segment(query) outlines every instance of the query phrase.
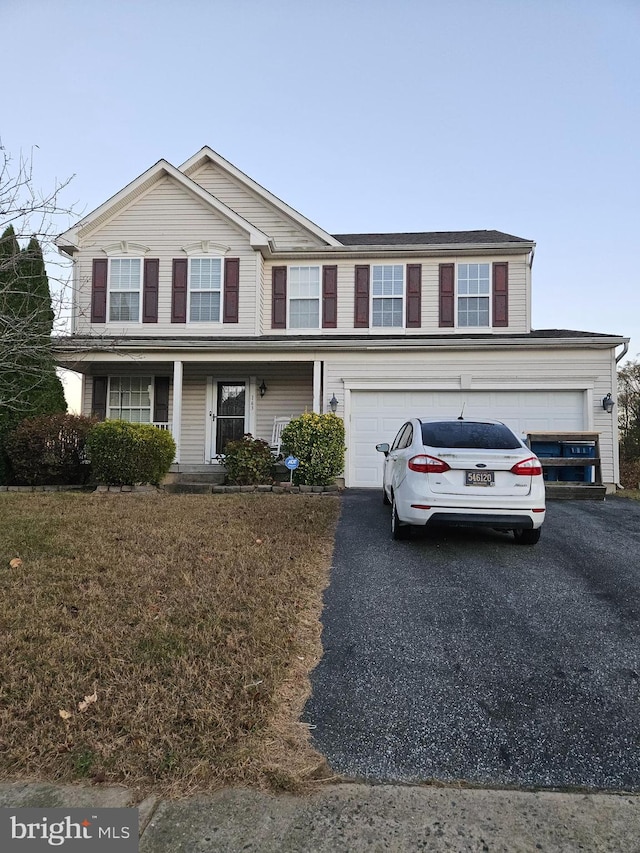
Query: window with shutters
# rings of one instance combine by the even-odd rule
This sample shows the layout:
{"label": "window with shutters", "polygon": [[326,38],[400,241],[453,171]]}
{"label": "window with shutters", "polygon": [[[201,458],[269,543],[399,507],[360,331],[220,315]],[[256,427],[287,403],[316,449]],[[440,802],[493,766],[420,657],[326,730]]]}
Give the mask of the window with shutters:
{"label": "window with shutters", "polygon": [[141,300],[142,260],[138,258],[109,258],[109,320],[116,322],[140,322]]}
{"label": "window with shutters", "polygon": [[465,263],[457,265],[457,327],[490,327],[491,284],[490,279],[490,263]]}
{"label": "window with shutters", "polygon": [[404,283],[404,267],[400,265],[373,265],[372,270],[372,327],[403,327]]}
{"label": "window with shutters", "polygon": [[305,328],[310,329],[319,328],[320,322],[320,300],[321,296],[320,279],[320,266],[291,266],[288,273],[289,277],[289,328]]}
{"label": "window with shutters", "polygon": [[107,413],[107,418],[124,420],[135,423],[152,423],[152,406],[153,378],[149,376],[127,376],[123,377],[111,376],[109,382]]}
{"label": "window with shutters", "polygon": [[222,283],[222,262],[220,258],[189,258],[189,321],[194,322],[220,322]]}

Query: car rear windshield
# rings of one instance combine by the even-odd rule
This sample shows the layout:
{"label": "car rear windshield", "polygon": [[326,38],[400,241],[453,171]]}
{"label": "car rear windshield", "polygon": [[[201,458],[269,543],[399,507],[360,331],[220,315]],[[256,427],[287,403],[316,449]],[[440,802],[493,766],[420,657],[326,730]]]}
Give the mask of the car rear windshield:
{"label": "car rear windshield", "polygon": [[501,450],[515,449],[522,446],[511,430],[502,424],[498,424],[464,421],[448,421],[446,422],[431,422],[422,424],[422,434],[423,444],[431,447],[446,448],[496,449]]}

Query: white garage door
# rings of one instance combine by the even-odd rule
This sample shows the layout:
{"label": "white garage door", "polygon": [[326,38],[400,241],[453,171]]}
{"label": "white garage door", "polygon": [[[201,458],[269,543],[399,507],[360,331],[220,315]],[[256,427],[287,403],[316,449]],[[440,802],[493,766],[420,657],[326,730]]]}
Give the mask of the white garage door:
{"label": "white garage door", "polygon": [[355,391],[351,391],[351,411],[348,442],[349,458],[348,485],[352,487],[380,487],[382,478],[382,455],[375,450],[375,444],[382,442],[391,443],[401,425],[411,417],[456,417],[460,415],[464,404],[464,416],[468,418],[489,418],[504,421],[518,434],[539,431],[561,431],[582,430],[584,426],[584,393],[580,391]]}

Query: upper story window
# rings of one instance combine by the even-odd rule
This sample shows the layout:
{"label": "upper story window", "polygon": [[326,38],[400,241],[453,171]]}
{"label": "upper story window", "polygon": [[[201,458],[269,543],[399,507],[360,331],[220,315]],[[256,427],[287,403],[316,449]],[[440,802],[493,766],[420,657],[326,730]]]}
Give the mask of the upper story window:
{"label": "upper story window", "polygon": [[109,386],[107,415],[108,419],[117,419],[137,423],[150,423],[152,410],[151,399],[152,378],[148,376],[135,376],[119,377],[111,376],[109,380]]}
{"label": "upper story window", "polygon": [[141,271],[142,263],[140,258],[110,258],[109,263],[109,317],[110,321],[127,322],[140,322],[141,292]]}
{"label": "upper story window", "polygon": [[404,276],[404,265],[373,265],[372,270],[372,326],[377,327],[403,327]]}
{"label": "upper story window", "polygon": [[320,299],[321,295],[320,280],[320,266],[295,266],[289,268],[289,328],[319,328],[320,322]]}
{"label": "upper story window", "polygon": [[490,263],[465,263],[458,264],[457,287],[457,314],[459,327],[488,327],[490,323],[490,297],[491,293],[490,278]]}
{"label": "upper story window", "polygon": [[189,263],[189,320],[193,322],[219,322],[220,318],[222,283],[222,262],[220,258],[190,258]]}

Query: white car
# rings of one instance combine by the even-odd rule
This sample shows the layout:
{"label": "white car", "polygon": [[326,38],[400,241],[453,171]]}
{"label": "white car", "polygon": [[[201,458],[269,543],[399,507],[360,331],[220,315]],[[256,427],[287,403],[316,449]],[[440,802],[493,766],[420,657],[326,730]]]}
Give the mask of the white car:
{"label": "white car", "polygon": [[516,543],[535,544],[540,539],[540,530],[545,518],[545,489],[541,464],[525,442],[500,421],[432,418],[428,419],[413,418],[402,426],[391,446],[386,443],[378,444],[375,449],[385,454],[383,482],[384,503],[392,505],[392,534],[395,539],[406,539],[410,534],[412,526],[439,525],[443,524],[483,526],[513,531]]}

